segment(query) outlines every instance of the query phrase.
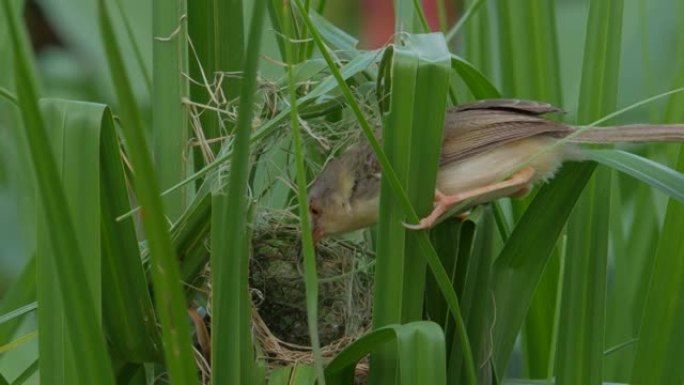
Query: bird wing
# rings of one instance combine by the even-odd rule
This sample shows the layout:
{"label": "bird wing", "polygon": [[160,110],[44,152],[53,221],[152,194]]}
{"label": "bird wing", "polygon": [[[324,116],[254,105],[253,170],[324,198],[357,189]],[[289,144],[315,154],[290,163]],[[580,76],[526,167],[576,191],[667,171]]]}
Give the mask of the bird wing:
{"label": "bird wing", "polygon": [[458,106],[448,110],[445,119],[444,137],[440,165],[464,159],[493,149],[504,144],[542,134],[558,137],[564,137],[575,129],[571,126],[545,118],[540,115],[548,113],[562,113],[562,110],[545,103],[508,99],[496,99],[479,101]]}
{"label": "bird wing", "polygon": [[564,110],[547,103],[517,99],[485,99],[472,102],[461,104],[448,110],[454,112],[470,110],[506,110],[531,115],[541,115],[550,113],[565,114]]}

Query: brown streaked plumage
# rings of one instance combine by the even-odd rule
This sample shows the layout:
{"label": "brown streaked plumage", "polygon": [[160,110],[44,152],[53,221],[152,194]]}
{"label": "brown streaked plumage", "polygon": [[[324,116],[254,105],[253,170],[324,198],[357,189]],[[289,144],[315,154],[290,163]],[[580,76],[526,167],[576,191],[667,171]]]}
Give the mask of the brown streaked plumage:
{"label": "brown streaked plumage", "polygon": [[[565,112],[546,103],[508,99],[496,99],[473,102],[448,109],[446,113],[444,135],[436,186],[436,201],[440,201],[431,217],[425,218],[417,228],[428,228],[443,211],[447,197],[458,202],[468,198],[471,205],[488,202],[502,197],[522,195],[536,182],[550,179],[565,160],[582,160],[582,153],[577,143],[684,141],[684,124],[666,125],[631,125],[589,129],[580,133],[569,141],[550,150],[550,146],[576,131],[577,127],[544,118],[544,114]],[[316,240],[324,236],[348,232],[372,225],[377,222],[379,197],[380,167],[371,147],[365,142],[353,146],[338,158],[330,161],[314,182],[309,191],[310,208]]]}

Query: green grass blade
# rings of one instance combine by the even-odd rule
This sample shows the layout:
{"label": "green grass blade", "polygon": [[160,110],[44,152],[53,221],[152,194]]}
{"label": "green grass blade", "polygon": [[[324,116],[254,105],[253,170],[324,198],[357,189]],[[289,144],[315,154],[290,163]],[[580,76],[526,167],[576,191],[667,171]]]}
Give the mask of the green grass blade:
{"label": "green grass blade", "polygon": [[[662,232],[655,257],[655,265],[648,291],[633,370],[632,382],[637,383],[681,383],[684,379],[684,369],[676,356],[682,353],[681,342],[684,338],[684,333],[680,326],[684,320],[684,255],[684,239],[680,231],[684,226],[684,202],[670,200]],[[678,168],[684,170],[684,147],[679,153]]]}
{"label": "green grass blade", "polygon": [[[226,236],[230,230],[230,222],[235,221],[234,211],[229,211],[230,206],[228,196],[222,193],[212,194],[211,226],[211,256],[212,278],[212,330],[225,330],[220,333],[212,333],[212,361],[225,363],[212,369],[212,384],[232,383],[237,384],[249,384],[251,380],[253,356],[251,329],[251,303],[248,290],[248,245],[243,242],[242,249],[238,249],[230,237]],[[244,232],[241,237],[247,237]]]}
{"label": "green grass blade", "polygon": [[[217,1],[192,1],[187,4],[188,22],[187,20],[189,49],[188,56],[188,65],[190,77],[193,81],[189,85],[190,98],[194,102],[217,107],[217,101],[209,94],[217,87],[214,83],[216,68],[216,32],[214,13]],[[193,127],[201,130],[205,138],[210,139],[220,137],[220,127],[218,123],[218,113],[211,111],[194,111],[200,113],[199,120],[201,127]],[[201,168],[205,163],[204,155],[199,147],[193,152],[196,169]],[[208,145],[214,154],[220,149],[220,143],[213,143]]]}
{"label": "green grass blade", "polygon": [[607,1],[590,3],[589,18],[587,25],[587,38],[585,44],[585,53],[580,91],[580,100],[578,112],[578,123],[591,122],[615,110],[617,103],[618,80],[621,40],[623,2],[619,0],[611,0]]}
{"label": "green grass blade", "polygon": [[455,55],[452,55],[452,66],[466,84],[473,95],[478,99],[499,98],[501,95],[494,85],[476,68],[466,61]]}
{"label": "green grass blade", "polygon": [[313,24],[326,42],[328,44],[333,48],[337,50],[341,50],[343,54],[349,55],[358,53],[357,48],[358,40],[337,27],[329,21],[317,13],[313,12],[310,12],[311,19]]}
{"label": "green grass blade", "polygon": [[192,283],[196,277],[200,274],[210,257],[209,252],[206,248],[205,241],[210,232],[210,221],[212,209],[211,200],[211,195],[206,194],[201,192],[193,201],[186,212],[176,223],[172,229],[172,238],[181,262],[181,279],[185,282]]}
{"label": "green grass blade", "polygon": [[136,39],[132,24],[129,15],[127,15],[121,0],[115,1],[125,33],[133,51],[133,56],[135,57],[135,61],[144,80],[148,94],[153,93],[153,80],[150,74],[150,69],[148,65],[146,65],[145,57],[140,46],[140,40]]}
{"label": "green grass blade", "polygon": [[587,187],[568,223],[568,256],[566,261],[561,313],[560,318],[557,360],[557,376],[565,383],[576,383],[599,384],[602,378],[603,350],[605,319],[605,299],[607,264],[609,211],[610,175],[608,170],[600,169]]}
{"label": "green grass blade", "polygon": [[554,314],[551,310],[557,307],[560,303],[557,298],[560,264],[559,266],[558,246],[553,251],[536,289],[521,332],[523,356],[525,360],[524,373],[531,378],[542,378],[547,376],[549,366],[553,367],[552,356],[555,352],[555,347],[552,343],[554,336],[552,327],[554,320]]}
{"label": "green grass blade", "polygon": [[[455,269],[456,277],[455,285],[459,285],[463,316],[466,324],[480,383],[486,383],[491,377],[491,327],[495,321],[493,317],[495,306],[491,291],[491,282],[493,261],[496,242],[494,241],[495,225],[491,210],[480,210],[470,215],[474,223],[466,222],[462,225],[465,232],[461,234],[464,244],[459,247],[458,261]],[[451,338],[451,347],[448,364],[448,378],[452,385],[467,382],[464,371],[463,353],[459,346],[460,342],[457,338]],[[474,234],[468,234],[467,229],[475,230],[475,224],[477,228]]]}
{"label": "green grass blade", "polygon": [[630,153],[618,150],[585,150],[592,160],[620,171],[654,187],[673,198],[684,201],[684,174],[652,160]]}
{"label": "green grass blade", "polygon": [[140,111],[134,101],[133,95],[113,31],[107,5],[104,0],[100,0],[98,14],[104,44],[121,111],[122,131],[132,166],[135,171],[135,179],[134,183],[137,197],[145,211],[143,223],[151,255],[151,272],[155,295],[157,315],[161,323],[165,362],[172,381],[190,385],[197,383],[197,375],[190,343],[190,334],[187,318],[185,300],[181,289],[179,270],[174,251],[171,244],[163,206],[144,134]]}
{"label": "green grass blade", "polygon": [[561,99],[560,70],[556,32],[555,13],[555,2],[532,0],[514,4],[505,2],[498,4],[499,18],[499,32],[500,62],[504,95],[542,100],[560,105]]}
{"label": "green grass blade", "polygon": [[[187,42],[186,1],[182,0],[170,2],[163,0],[153,0],[153,29],[154,33],[153,54],[154,69],[153,74],[152,107],[153,122],[152,129],[154,161],[156,174],[159,186],[163,189],[175,184],[186,176],[186,147],[188,140],[188,121],[185,108],[181,102],[188,96],[188,82],[184,74],[188,73]],[[185,208],[187,197],[186,197],[188,186],[164,197],[165,214],[173,220],[179,217]]]}
{"label": "green grass blade", "polygon": [[[21,274],[12,286],[3,294],[3,298],[0,302],[0,318],[4,318],[10,311],[26,305],[36,300],[36,258],[32,257],[27,263]],[[12,320],[3,320],[0,324],[0,346],[8,343],[23,320],[23,316]]]}
{"label": "green grass blade", "polygon": [[[243,7],[243,0],[232,0],[224,1],[214,0],[213,3],[215,8],[213,24],[216,29],[216,33],[214,42],[215,46],[215,69],[228,72],[238,72],[244,70],[245,59],[246,55],[245,48],[245,33]],[[234,102],[241,94],[240,92],[242,81],[239,76],[232,76],[223,80],[222,85],[222,89],[226,98],[230,102]]]}
{"label": "green grass blade", "polygon": [[1,97],[6,100],[5,101],[17,106],[17,101],[16,97],[13,93],[6,89],[2,87],[0,87],[0,97]]}
{"label": "green grass blade", "polygon": [[[684,239],[681,235],[681,230],[684,226],[684,203],[670,199],[667,208],[661,236],[656,249],[653,273],[650,277],[641,324],[631,379],[633,383],[682,383],[684,379],[684,371],[678,359],[683,354],[681,342],[684,338],[681,326],[684,322],[684,246]],[[681,107],[684,97],[680,94],[669,98],[664,119],[669,122],[681,122],[684,118]],[[678,61],[674,86],[684,86],[684,45],[681,41],[678,48]],[[684,146],[680,145],[676,169],[684,173]],[[678,12],[684,11],[684,3],[679,3]],[[684,25],[679,24],[679,31],[684,33]]]}
{"label": "green grass blade", "polygon": [[[18,18],[9,1],[5,0],[2,4],[15,54],[15,61],[17,97],[25,127],[25,139],[29,148],[38,188],[38,198],[42,208],[44,225],[49,227],[44,252],[37,261],[39,274],[49,275],[55,285],[48,287],[50,280],[42,282],[38,289],[38,299],[56,300],[55,305],[64,304],[64,308],[58,308],[59,314],[70,314],[65,326],[72,339],[71,351],[64,355],[50,356],[49,351],[44,361],[55,360],[55,370],[63,358],[75,360],[78,356],[86,367],[78,374],[84,383],[114,384],[114,379],[106,348],[105,340],[100,327],[96,301],[99,305],[99,282],[91,273],[100,267],[91,265],[87,271],[82,252],[93,252],[93,256],[99,254],[99,249],[93,250],[93,241],[80,243],[60,177],[41,112],[38,105],[37,88],[33,65],[29,58],[28,45],[24,32],[20,30]],[[83,160],[88,161],[87,154],[90,149],[81,149],[67,159],[60,159],[66,166],[72,166],[70,172],[74,172],[72,161],[79,156],[85,156]],[[51,314],[43,311],[41,327],[50,328]],[[78,218],[81,226],[94,218]],[[83,290],[84,279],[93,291],[95,298],[88,289]],[[98,264],[100,259],[95,257],[91,263]],[[86,135],[83,140],[92,139],[92,135]],[[92,163],[97,164],[97,159],[89,159]],[[84,204],[94,200],[85,199]],[[92,233],[93,228],[84,230]],[[77,203],[72,201],[72,208]],[[96,225],[95,232],[100,227]],[[47,295],[41,296],[41,291]]]}
{"label": "green grass blade", "polygon": [[587,182],[593,169],[589,163],[564,168],[551,184],[543,186],[518,223],[495,261],[493,277],[497,321],[493,329],[493,354],[496,372],[500,379],[504,377],[517,335],[522,325],[542,274],[549,260],[553,249],[569,215],[581,191],[574,187]]}
{"label": "green grass blade", "polygon": [[[297,196],[302,235],[301,242],[304,261],[305,289],[308,331],[313,354],[315,367],[311,377],[317,378],[319,383],[325,385],[325,379],[318,327],[318,281],[316,265],[316,257],[313,242],[313,237],[309,211],[306,174],[301,139],[297,106],[296,86],[293,71],[293,66],[296,61],[293,44],[288,42],[285,46],[286,58],[288,65],[287,70],[289,97],[292,106],[290,116],[295,157],[297,192]],[[289,7],[284,6],[282,12],[286,15],[284,25],[285,35],[294,40],[294,32],[289,13]]]}
{"label": "green grass blade", "polygon": [[224,225],[224,232],[220,234],[212,233],[216,248],[212,254],[213,305],[212,332],[212,362],[224,364],[213,366],[212,379],[213,384],[251,384],[254,357],[249,353],[251,346],[251,331],[248,286],[249,232],[247,232],[247,205],[248,180],[250,165],[250,139],[259,55],[265,10],[265,2],[261,1],[254,4],[250,25],[248,47],[243,70],[244,75],[239,102],[239,111],[235,134],[227,192],[224,206],[217,207],[217,213],[223,218],[212,217]]}
{"label": "green grass blade", "polygon": [[[568,243],[561,311],[556,365],[558,383],[600,384],[602,380],[605,331],[605,311],[606,297],[611,174],[609,170],[599,169],[587,186],[569,222],[568,231]],[[616,109],[623,11],[623,0],[590,2],[580,96],[578,119],[579,123],[592,121]]]}
{"label": "green grass blade", "polygon": [[[492,6],[481,0],[467,0],[464,4],[465,9],[457,24],[452,29],[447,36],[448,41],[453,36],[451,32],[456,33],[456,27],[461,28],[468,19],[473,18],[467,25],[464,35],[464,44],[465,46],[464,55],[484,73],[491,75],[495,64],[494,55],[494,43],[493,36],[494,30],[491,23],[491,14],[490,9]],[[475,15],[474,11],[481,6],[483,6],[482,10]]]}
{"label": "green grass blade", "polygon": [[12,383],[12,385],[22,385],[37,372],[39,365],[39,363],[37,359],[31,363],[20,375],[16,377]]}
{"label": "green grass blade", "polygon": [[4,324],[9,322],[22,316],[38,308],[37,304],[38,305],[37,301],[34,301],[18,308],[10,311],[4,314],[0,315],[0,324]]}
{"label": "green grass blade", "polygon": [[148,362],[161,360],[161,345],[157,321],[149,291],[149,287],[141,261],[133,220],[129,218],[117,222],[116,216],[130,207],[127,187],[125,182],[119,142],[110,110],[106,108],[98,111],[100,119],[100,146],[101,192],[102,284],[107,294],[103,301],[103,311],[104,323],[113,348],[126,360],[132,362]]}
{"label": "green grass blade", "polygon": [[447,41],[451,41],[458,33],[469,20],[475,15],[478,10],[480,6],[484,4],[484,0],[475,0],[470,2],[466,10],[462,14],[457,23],[447,32],[446,37]]}

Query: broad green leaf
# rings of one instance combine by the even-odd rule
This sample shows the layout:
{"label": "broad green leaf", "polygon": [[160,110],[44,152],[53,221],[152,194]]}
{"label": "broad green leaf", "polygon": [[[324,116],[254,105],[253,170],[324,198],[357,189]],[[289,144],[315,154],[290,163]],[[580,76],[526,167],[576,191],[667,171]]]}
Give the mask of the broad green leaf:
{"label": "broad green leaf", "polygon": [[[94,258],[87,268],[83,252],[99,254],[99,238],[80,241],[76,234],[77,226],[100,225],[90,216],[74,217],[72,213],[78,202],[74,202],[75,196],[84,197],[82,192],[70,195],[65,191],[63,182],[77,177],[72,162],[87,161],[97,150],[97,136],[84,132],[83,142],[93,144],[88,148],[74,148],[74,154],[60,158],[54,158],[54,146],[50,146],[49,138],[38,103],[38,94],[34,68],[28,52],[29,47],[24,31],[20,29],[17,15],[8,0],[3,0],[2,4],[14,51],[17,97],[24,123],[24,139],[30,151],[38,192],[38,201],[42,210],[39,227],[43,231],[49,230],[42,242],[43,250],[38,253],[37,268],[38,275],[46,279],[38,286],[38,298],[41,304],[42,316],[39,310],[39,325],[49,334],[53,326],[49,309],[42,309],[42,305],[56,305],[58,313],[71,315],[65,325],[71,339],[67,354],[50,356],[51,351],[44,356],[47,365],[51,359],[58,363],[63,359],[76,361],[76,357],[86,366],[79,372],[79,379],[85,383],[114,384],[114,379],[106,348],[105,339],[99,324],[99,275],[99,258]],[[84,204],[99,200],[99,193],[84,199]],[[63,167],[62,179],[57,164]],[[44,378],[50,378],[50,372],[46,370]],[[55,334],[55,343],[60,338],[61,334]],[[93,228],[82,229],[92,234]],[[76,144],[74,140],[64,142],[72,145]],[[89,160],[98,165],[96,157]],[[95,178],[95,190],[100,178]],[[89,181],[93,182],[92,175],[88,175]],[[83,290],[84,285],[91,290]]]}
{"label": "broad green leaf", "polygon": [[[450,72],[450,56],[442,34],[425,35],[410,35],[406,37],[404,45],[396,45],[386,51],[381,70],[379,89],[388,93],[377,96],[385,102],[383,140],[384,149],[412,204],[422,216],[431,212],[441,144]],[[390,324],[422,319],[426,264],[415,233],[407,230],[402,224],[406,217],[387,180],[383,176],[380,189],[380,204],[376,258],[373,324],[374,329]],[[394,371],[388,354],[379,353],[372,357],[371,383],[390,382]]]}
{"label": "broad green leaf", "polygon": [[[48,134],[60,177],[63,183],[69,210],[78,234],[79,249],[88,257],[82,261],[85,271],[78,281],[86,287],[79,290],[91,293],[96,314],[93,320],[97,322],[97,331],[102,333],[102,260],[101,227],[102,219],[100,213],[101,202],[100,187],[100,126],[103,119],[103,105],[48,99],[41,102],[42,113],[46,120],[53,123]],[[39,328],[41,335],[39,342],[41,357],[51,357],[41,360],[41,373],[57,383],[74,383],[80,378],[76,368],[77,357],[84,347],[74,339],[73,332],[68,326],[69,319],[65,317],[68,305],[55,288],[58,284],[59,276],[55,274],[56,262],[44,257],[49,254],[49,238],[53,230],[44,223],[38,228],[38,248],[37,275],[39,308],[38,313]],[[51,257],[59,259],[58,254]]]}
{"label": "broad green leaf", "polygon": [[444,337],[441,329],[437,324],[426,321],[416,321],[401,325],[389,325],[372,331],[356,340],[335,356],[325,369],[326,382],[333,385],[352,384],[354,379],[354,372],[357,362],[368,354],[373,352],[389,342],[396,342],[391,344],[394,359],[398,361],[399,375],[402,385],[419,384],[446,384],[446,377]]}

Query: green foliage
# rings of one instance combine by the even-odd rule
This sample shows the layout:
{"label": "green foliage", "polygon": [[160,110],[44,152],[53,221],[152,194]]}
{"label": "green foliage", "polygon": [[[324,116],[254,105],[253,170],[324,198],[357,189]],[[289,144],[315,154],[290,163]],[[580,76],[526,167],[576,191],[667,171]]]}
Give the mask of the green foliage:
{"label": "green foliage", "polygon": [[[441,33],[428,33],[428,16],[418,0],[395,1],[394,43],[380,49],[360,49],[359,39],[329,21],[333,1],[251,1],[143,2],[131,0],[55,1],[42,5],[65,46],[37,55],[37,67],[18,19],[21,0],[0,0],[0,207],[17,206],[0,221],[1,235],[27,232],[0,249],[0,333],[0,384],[41,383],[191,384],[195,383],[352,384],[370,353],[370,384],[522,384],[683,383],[684,371],[679,363],[684,347],[684,246],[680,232],[684,225],[684,148],[679,144],[584,149],[588,162],[565,165],[555,177],[521,201],[505,199],[474,210],[465,221],[445,217],[433,231],[408,231],[401,222],[414,223],[431,210],[446,105],[472,99],[519,97],[579,107],[566,118],[569,123],[596,124],[611,121],[683,122],[684,25],[670,15],[682,15],[684,5],[669,0],[564,2],[525,0],[518,2],[457,1],[461,17],[453,21],[443,0],[436,7]],[[331,154],[335,155],[360,137],[369,142],[381,166],[380,220],[376,230],[313,245],[306,189]],[[298,257],[294,274],[305,283],[302,304],[312,359],[289,365],[264,343],[263,326],[255,316],[262,293],[250,288],[250,269],[277,269],[283,266],[251,266],[252,246],[264,229]],[[322,250],[340,256],[349,250],[374,254],[373,315],[363,335],[343,335],[356,340],[334,351],[322,344],[328,315],[321,285]],[[54,56],[79,62],[88,81],[56,87]],[[350,283],[363,267],[345,260],[351,270],[331,279]],[[648,51],[620,50],[636,37]],[[672,40],[664,31],[677,27],[681,33]],[[70,98],[47,98],[68,88]],[[21,231],[4,229],[12,220]],[[677,42],[664,49],[660,41]],[[651,90],[673,90],[653,96]],[[642,100],[622,110],[617,106]]]}

